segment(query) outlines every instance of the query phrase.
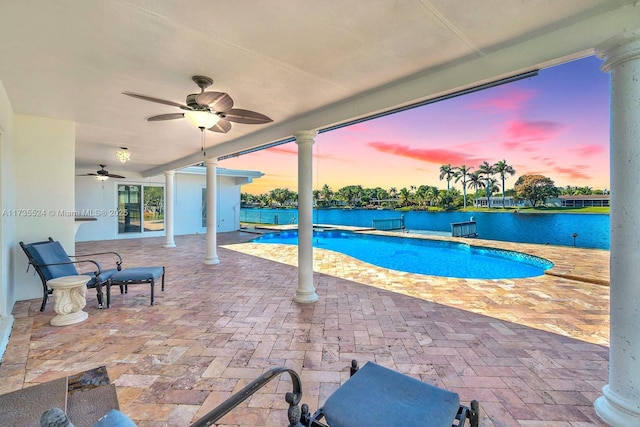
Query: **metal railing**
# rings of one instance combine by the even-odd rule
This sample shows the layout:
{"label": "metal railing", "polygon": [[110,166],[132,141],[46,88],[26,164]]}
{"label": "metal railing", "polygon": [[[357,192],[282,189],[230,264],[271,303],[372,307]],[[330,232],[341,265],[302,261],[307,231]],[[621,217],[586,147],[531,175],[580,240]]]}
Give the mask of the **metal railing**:
{"label": "metal railing", "polygon": [[383,231],[388,230],[393,230],[404,229],[404,215],[399,218],[379,219],[372,219],[372,228]]}
{"label": "metal railing", "polygon": [[282,367],[275,367],[260,376],[251,382],[242,389],[227,399],[211,411],[191,425],[190,427],[207,427],[212,425],[229,412],[264,386],[274,378],[281,374],[286,372],[290,375],[293,386],[293,392],[286,392],[285,399],[289,404],[288,417],[290,422],[289,427],[303,427],[300,423],[301,410],[298,406],[302,396],[301,383],[299,375],[294,371],[288,368]]}

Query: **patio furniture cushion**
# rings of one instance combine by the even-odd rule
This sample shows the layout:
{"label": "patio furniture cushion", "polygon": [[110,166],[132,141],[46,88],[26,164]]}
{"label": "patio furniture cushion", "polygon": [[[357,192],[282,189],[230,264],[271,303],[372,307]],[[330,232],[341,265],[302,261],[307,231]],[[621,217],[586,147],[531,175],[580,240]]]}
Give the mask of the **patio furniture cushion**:
{"label": "patio furniture cushion", "polygon": [[121,293],[127,293],[129,284],[142,284],[149,283],[151,288],[151,305],[154,305],[154,283],[160,278],[162,278],[161,285],[161,290],[164,291],[164,277],[165,271],[164,267],[156,266],[152,266],[150,267],[138,267],[125,269],[113,274],[107,282],[107,307],[110,307],[111,299],[111,286],[115,285],[120,286]]}
{"label": "patio furniture cushion", "polygon": [[145,283],[152,280],[156,280],[164,274],[164,267],[153,266],[155,267],[142,267],[128,268],[115,273],[110,277],[112,285],[140,283]]}
{"label": "patio furniture cushion", "polygon": [[50,265],[42,268],[42,272],[46,280],[66,276],[78,275],[78,271],[62,246],[58,241],[47,241],[29,245],[25,249],[37,265],[41,265],[65,263],[68,264]]}
{"label": "patio furniture cushion", "polygon": [[[49,295],[53,292],[47,283],[49,280],[67,276],[75,276],[80,274],[76,268],[76,264],[81,264],[87,267],[87,273],[91,278],[87,284],[87,288],[96,288],[99,306],[102,307],[102,287],[117,269],[102,270],[100,266],[96,261],[86,258],[86,256],[100,255],[104,255],[108,253],[86,255],[83,259],[78,259],[72,260],[63,247],[59,242],[50,238],[44,241],[25,244],[24,242],[20,242],[20,245],[29,260],[29,265],[34,267],[41,280],[43,287],[43,299],[40,311],[44,311]],[[115,263],[118,269],[121,261],[120,255],[115,254],[119,261]]]}
{"label": "patio furniture cushion", "polygon": [[107,270],[101,270],[101,271],[97,276],[97,277],[94,275],[90,276],[92,277],[87,283],[87,287],[90,288],[95,287],[96,283],[98,282],[102,284],[104,284],[108,279],[112,277],[112,275],[118,272],[118,270],[116,269],[109,269]]}
{"label": "patio furniture cushion", "polygon": [[450,427],[459,410],[460,403],[458,394],[434,386],[371,362],[368,362],[329,397],[321,411],[330,427],[352,427],[361,426],[374,427],[413,426]]}

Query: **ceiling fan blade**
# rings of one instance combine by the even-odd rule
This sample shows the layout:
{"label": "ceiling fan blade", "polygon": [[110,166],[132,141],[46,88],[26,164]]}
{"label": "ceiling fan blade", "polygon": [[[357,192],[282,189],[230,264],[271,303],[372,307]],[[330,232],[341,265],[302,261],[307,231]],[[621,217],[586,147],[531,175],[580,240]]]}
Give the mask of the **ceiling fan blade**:
{"label": "ceiling fan blade", "polygon": [[98,174],[94,173],[87,173],[78,175],[76,176],[98,176]]}
{"label": "ceiling fan blade", "polygon": [[267,123],[272,122],[272,119],[263,114],[248,110],[240,109],[231,109],[224,113],[224,117],[228,120],[232,122],[247,124],[263,124]]}
{"label": "ceiling fan blade", "polygon": [[124,179],[125,177],[120,175],[114,174],[109,173],[109,174],[105,175],[111,178],[117,178]]}
{"label": "ceiling fan blade", "polygon": [[152,116],[147,118],[147,121],[162,121],[169,120],[180,119],[184,118],[184,113],[172,113],[168,114],[164,114]]}
{"label": "ceiling fan blade", "polygon": [[163,104],[189,110],[188,106],[171,101],[161,99],[144,95],[125,91],[121,93],[129,96],[147,101]]}
{"label": "ceiling fan blade", "polygon": [[207,130],[220,133],[228,133],[231,128],[231,123],[223,118],[220,118],[218,122],[212,127]]}
{"label": "ceiling fan blade", "polygon": [[234,103],[233,99],[226,93],[208,91],[210,92],[204,92],[196,96],[196,101],[199,105],[206,106],[217,112],[225,112],[233,107]]}

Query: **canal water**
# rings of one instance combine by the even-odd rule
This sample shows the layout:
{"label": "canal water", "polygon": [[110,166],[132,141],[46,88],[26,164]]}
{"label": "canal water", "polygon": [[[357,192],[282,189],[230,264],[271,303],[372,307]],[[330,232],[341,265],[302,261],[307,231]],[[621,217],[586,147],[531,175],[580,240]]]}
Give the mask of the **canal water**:
{"label": "canal water", "polygon": [[[405,228],[409,230],[430,231],[451,233],[451,223],[469,221],[472,216],[477,224],[478,238],[516,242],[571,246],[586,248],[609,249],[610,238],[609,233],[609,214],[543,213],[513,213],[513,211],[498,212],[432,212],[416,211],[400,212],[385,210],[366,210],[320,209],[313,212],[313,220],[315,224],[328,224],[365,227],[371,227],[373,219],[393,219],[404,215]],[[298,212],[294,209],[248,209],[242,208],[240,214],[240,221],[245,222],[272,224],[298,224]]]}

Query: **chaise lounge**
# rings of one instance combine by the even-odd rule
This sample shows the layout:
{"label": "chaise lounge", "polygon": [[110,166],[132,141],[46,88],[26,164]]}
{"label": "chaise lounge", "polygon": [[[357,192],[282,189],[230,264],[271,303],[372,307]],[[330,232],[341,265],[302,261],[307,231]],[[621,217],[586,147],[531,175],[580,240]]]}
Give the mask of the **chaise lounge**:
{"label": "chaise lounge", "polygon": [[[74,256],[69,256],[60,243],[49,237],[46,241],[27,243],[19,242],[29,261],[29,266],[33,266],[43,284],[43,299],[40,311],[44,311],[48,298],[52,291],[47,282],[52,279],[67,276],[72,276],[80,274],[88,274],[91,278],[86,285],[88,289],[95,288],[97,292],[97,299],[100,308],[108,307],[110,303],[110,288],[112,284],[124,286],[136,283],[149,283],[151,287],[151,305],[154,304],[153,288],[158,279],[162,278],[162,288],[164,292],[164,277],[165,271],[164,267],[139,267],[127,269],[122,269],[123,258],[116,252],[104,252]],[[113,256],[115,261],[115,268],[103,270],[98,262],[90,257]],[[79,273],[75,266],[79,264],[83,265],[90,264],[92,271],[88,273]],[[107,286],[107,298],[106,305],[103,300],[103,286]]]}
{"label": "chaise lounge", "polygon": [[422,426],[439,427],[464,426],[468,419],[470,427],[479,427],[479,404],[474,399],[469,406],[461,405],[458,394],[423,382],[372,362],[367,362],[360,370],[355,359],[351,367],[351,377],[328,398],[323,407],[311,414],[306,404],[302,406],[301,424],[308,427],[353,427],[357,426],[378,427],[409,426]]}
{"label": "chaise lounge", "polygon": [[299,406],[302,396],[302,387],[300,377],[295,371],[284,367],[275,367],[261,375],[194,423],[189,427],[204,427],[212,425],[280,374],[287,372],[292,380],[293,390],[285,394],[285,399],[289,406],[288,411],[289,427],[408,427],[412,426],[433,427],[479,427],[479,403],[473,399],[469,406],[461,405],[458,394],[423,382],[372,362],[367,362],[360,370],[357,363],[354,359],[350,369],[351,377],[332,394],[328,398],[324,406],[312,414],[306,404]]}

